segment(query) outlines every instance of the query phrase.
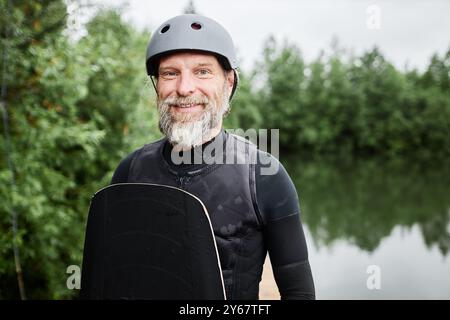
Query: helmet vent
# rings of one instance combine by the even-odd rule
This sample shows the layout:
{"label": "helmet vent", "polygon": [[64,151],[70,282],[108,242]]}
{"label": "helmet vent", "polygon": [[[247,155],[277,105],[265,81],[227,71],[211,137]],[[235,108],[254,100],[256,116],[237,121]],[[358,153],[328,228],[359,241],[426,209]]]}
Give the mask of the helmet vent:
{"label": "helmet vent", "polygon": [[202,26],[200,23],[196,22],[195,22],[191,24],[191,28],[195,30],[199,30],[203,27]]}
{"label": "helmet vent", "polygon": [[170,24],[165,25],[161,30],[160,33],[164,33],[168,31],[170,28]]}

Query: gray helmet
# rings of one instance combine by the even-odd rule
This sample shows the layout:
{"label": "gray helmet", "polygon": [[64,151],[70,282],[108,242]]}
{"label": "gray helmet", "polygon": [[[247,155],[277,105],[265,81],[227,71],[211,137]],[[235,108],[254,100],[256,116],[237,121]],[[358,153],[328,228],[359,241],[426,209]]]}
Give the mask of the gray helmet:
{"label": "gray helmet", "polygon": [[153,34],[147,48],[146,61],[147,74],[150,76],[157,76],[159,60],[162,55],[172,52],[188,50],[195,50],[208,52],[216,55],[224,70],[233,70],[235,75],[233,89],[230,97],[230,101],[236,89],[238,82],[237,65],[237,61],[234,44],[230,35],[225,28],[215,21],[205,16],[194,14],[183,14],[170,19],[157,28]]}

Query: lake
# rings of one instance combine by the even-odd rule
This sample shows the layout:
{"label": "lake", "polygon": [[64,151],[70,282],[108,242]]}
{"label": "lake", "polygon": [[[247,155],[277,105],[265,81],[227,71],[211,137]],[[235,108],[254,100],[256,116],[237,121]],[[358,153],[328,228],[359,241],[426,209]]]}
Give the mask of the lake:
{"label": "lake", "polygon": [[[292,156],[280,158],[295,184],[300,198],[301,216],[308,245],[310,262],[315,283],[317,299],[450,299],[450,161],[401,159],[388,160],[384,159],[304,159]],[[279,295],[271,273],[270,264],[266,262],[260,293],[260,299],[278,299]]]}

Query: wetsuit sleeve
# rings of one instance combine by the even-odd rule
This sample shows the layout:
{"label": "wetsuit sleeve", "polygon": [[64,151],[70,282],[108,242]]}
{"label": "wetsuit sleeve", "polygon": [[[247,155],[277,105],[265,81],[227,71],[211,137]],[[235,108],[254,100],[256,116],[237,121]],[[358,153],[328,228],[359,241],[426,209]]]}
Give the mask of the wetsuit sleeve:
{"label": "wetsuit sleeve", "polygon": [[261,169],[265,166],[258,161],[256,168],[256,182],[257,206],[265,225],[265,240],[268,249],[274,275],[282,299],[315,299],[315,291],[311,269],[309,264],[307,247],[300,217],[300,209],[298,197],[295,187],[284,167],[273,156],[271,161],[276,161],[278,168],[276,174],[264,175]]}
{"label": "wetsuit sleeve", "polygon": [[112,184],[122,183],[126,183],[128,180],[128,175],[132,160],[137,151],[134,151],[134,152],[130,154],[121,161],[115,171],[112,178],[111,183]]}

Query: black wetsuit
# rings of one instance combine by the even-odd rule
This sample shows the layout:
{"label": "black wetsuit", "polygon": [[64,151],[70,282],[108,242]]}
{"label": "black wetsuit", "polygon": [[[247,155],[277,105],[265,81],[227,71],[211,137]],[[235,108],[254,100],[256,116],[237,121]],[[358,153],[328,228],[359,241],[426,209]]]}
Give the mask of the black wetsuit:
{"label": "black wetsuit", "polygon": [[[269,253],[275,279],[279,288],[281,299],[315,299],[315,292],[313,280],[308,258],[308,253],[300,217],[299,201],[295,187],[284,167],[280,164],[278,172],[273,175],[262,175],[260,170],[266,166],[259,161],[256,165],[256,181],[257,203],[258,209],[265,223],[265,243]],[[136,150],[121,161],[112,178],[112,184],[119,183],[124,183],[128,181],[128,174],[132,159],[139,150]],[[163,153],[165,158],[173,170],[181,173],[198,169],[207,164],[173,164],[171,157],[172,146],[166,142]],[[220,135],[228,135],[226,131],[222,130]],[[205,147],[215,139],[205,143],[202,147]],[[258,151],[259,160],[262,151]]]}

